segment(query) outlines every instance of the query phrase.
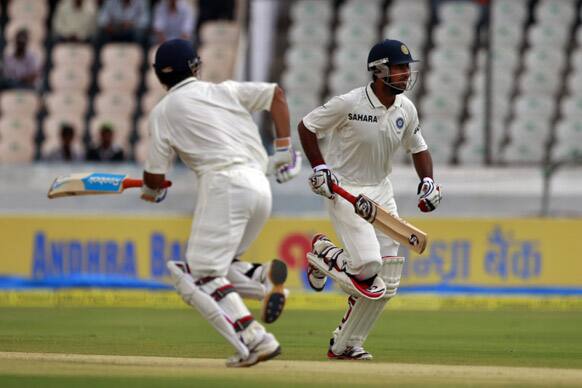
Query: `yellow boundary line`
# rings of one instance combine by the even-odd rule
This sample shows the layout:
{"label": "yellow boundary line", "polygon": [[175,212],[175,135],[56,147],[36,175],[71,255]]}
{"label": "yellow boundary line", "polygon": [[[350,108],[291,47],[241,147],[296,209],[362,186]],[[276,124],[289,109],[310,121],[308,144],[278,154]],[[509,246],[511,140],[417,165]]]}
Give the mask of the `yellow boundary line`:
{"label": "yellow boundary line", "polygon": [[[171,291],[113,290],[94,289],[66,289],[68,290],[0,291],[0,307],[110,307],[174,309],[187,307],[175,292]],[[389,302],[390,310],[411,310],[434,311],[446,310],[455,311],[468,311],[475,310],[484,311],[508,310],[555,311],[582,311],[582,297],[552,297],[452,296],[430,295],[399,295]],[[324,293],[292,292],[285,308],[292,309],[333,310],[344,309],[346,305],[346,295],[338,293]],[[259,308],[261,302],[255,301],[248,301],[249,308]]]}

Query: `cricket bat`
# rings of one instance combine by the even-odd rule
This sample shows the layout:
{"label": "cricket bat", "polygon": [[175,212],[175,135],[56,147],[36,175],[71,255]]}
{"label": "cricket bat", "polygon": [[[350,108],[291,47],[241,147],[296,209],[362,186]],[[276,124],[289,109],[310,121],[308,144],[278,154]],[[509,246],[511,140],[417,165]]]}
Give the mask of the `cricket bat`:
{"label": "cricket bat", "polygon": [[[132,179],[123,174],[99,173],[79,173],[56,177],[48,192],[48,198],[50,199],[68,196],[86,195],[117,194],[122,192],[128,188],[134,188],[141,187],[144,182],[140,179]],[[162,187],[166,188],[171,186],[171,181],[165,181]]]}
{"label": "cricket bat", "polygon": [[357,197],[351,194],[338,185],[334,183],[332,187],[333,192],[339,195],[354,205],[357,214],[396,241],[408,247],[420,255],[425,249],[428,242],[428,238],[427,234],[401,218],[393,215],[389,213],[373,200],[362,194]]}

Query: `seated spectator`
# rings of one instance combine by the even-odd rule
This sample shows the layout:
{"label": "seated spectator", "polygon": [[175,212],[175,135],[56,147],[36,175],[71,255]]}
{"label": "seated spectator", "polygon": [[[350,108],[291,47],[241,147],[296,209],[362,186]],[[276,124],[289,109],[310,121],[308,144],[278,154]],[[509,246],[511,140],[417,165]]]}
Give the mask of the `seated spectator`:
{"label": "seated spectator", "polygon": [[46,155],[41,158],[45,161],[54,162],[59,162],[63,161],[70,162],[77,162],[83,160],[82,156],[74,146],[75,130],[69,123],[62,123],[60,129],[60,139],[61,143],[53,149],[48,151]]}
{"label": "seated spectator", "polygon": [[102,162],[117,161],[123,161],[125,157],[123,149],[118,145],[113,143],[114,134],[113,125],[106,123],[101,126],[99,133],[99,144],[95,146],[91,146],[87,152],[86,159],[88,161]]}
{"label": "seated spectator", "polygon": [[1,85],[3,89],[20,88],[32,89],[36,88],[40,73],[39,65],[37,57],[28,49],[29,35],[28,30],[24,29],[21,29],[16,33],[14,53],[8,53],[4,56],[3,63],[2,80]]}
{"label": "seated spectator", "polygon": [[57,6],[53,20],[53,30],[55,40],[61,42],[85,42],[90,41],[93,37],[96,29],[97,11],[93,0],[61,0]]}
{"label": "seated spectator", "polygon": [[102,8],[98,18],[98,25],[100,29],[100,43],[103,44],[109,42],[142,42],[144,31],[147,29],[149,20],[148,7],[149,2],[142,0],[106,0]]}
{"label": "seated spectator", "polygon": [[167,40],[178,38],[188,40],[192,39],[194,23],[194,11],[190,2],[186,0],[162,0],[155,6],[153,21],[154,43],[160,44]]}

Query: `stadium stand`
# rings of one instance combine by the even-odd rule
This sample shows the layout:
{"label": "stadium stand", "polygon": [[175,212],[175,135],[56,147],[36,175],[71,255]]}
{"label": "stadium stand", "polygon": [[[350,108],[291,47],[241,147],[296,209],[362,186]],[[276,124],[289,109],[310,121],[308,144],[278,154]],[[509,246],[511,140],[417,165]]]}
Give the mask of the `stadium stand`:
{"label": "stadium stand", "polygon": [[[419,83],[408,95],[416,104],[437,163],[482,164],[486,148],[484,130],[490,130],[492,163],[497,164],[537,164],[581,153],[580,130],[582,118],[582,37],[580,0],[495,0],[491,2],[491,48],[487,48],[487,27],[482,0],[287,0],[282,8],[284,23],[280,23],[282,55],[275,60],[273,79],[280,80],[286,91],[291,113],[291,124],[294,128],[303,115],[332,96],[365,84],[370,77],[365,68],[365,57],[373,42],[386,37],[400,39],[407,43],[414,56],[421,59]],[[101,46],[94,40],[87,43],[57,43],[52,40],[52,21],[58,1],[2,0],[2,53],[11,52],[14,33],[24,26],[29,30],[31,48],[43,66],[43,81],[36,91],[3,90],[0,95],[2,146],[12,156],[21,148],[25,155],[20,158],[2,156],[2,163],[39,159],[50,144],[54,144],[60,124],[67,121],[77,126],[84,146],[91,142],[96,126],[105,121],[116,124],[118,140],[128,154],[141,162],[147,147],[146,115],[164,94],[151,67],[155,46],[147,39],[139,43],[111,43]],[[241,44],[246,34],[240,19],[205,21],[196,37],[203,62],[201,78],[215,83],[232,78],[241,60]],[[492,81],[491,119],[485,129],[487,77],[490,62]],[[7,135],[15,114],[26,128],[22,136]],[[150,14],[160,0],[150,0]]]}

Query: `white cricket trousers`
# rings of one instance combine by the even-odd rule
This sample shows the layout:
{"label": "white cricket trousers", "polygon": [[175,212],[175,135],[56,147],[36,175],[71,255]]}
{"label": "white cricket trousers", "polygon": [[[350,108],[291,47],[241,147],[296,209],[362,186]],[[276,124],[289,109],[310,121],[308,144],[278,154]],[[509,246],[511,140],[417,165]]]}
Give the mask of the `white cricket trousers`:
{"label": "white cricket trousers", "polygon": [[[331,201],[326,201],[332,224],[350,258],[348,262],[348,272],[355,275],[366,272],[366,277],[371,276],[368,271],[378,272],[382,265],[382,257],[391,256],[397,256],[399,243],[377,230],[369,223],[355,213],[353,205],[338,195]],[[359,186],[342,183],[340,177],[340,183],[344,189],[356,196],[363,194],[376,201],[392,214],[397,215],[397,209],[393,194],[392,185],[388,178],[378,186]]]}
{"label": "white cricket trousers", "polygon": [[234,166],[227,170],[208,173],[199,178],[198,198],[186,253],[186,258],[194,279],[209,276],[226,276],[232,260],[244,253],[261,231],[270,214],[272,197],[269,182],[262,171],[248,166]]}

